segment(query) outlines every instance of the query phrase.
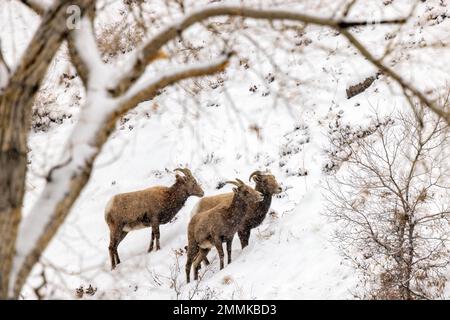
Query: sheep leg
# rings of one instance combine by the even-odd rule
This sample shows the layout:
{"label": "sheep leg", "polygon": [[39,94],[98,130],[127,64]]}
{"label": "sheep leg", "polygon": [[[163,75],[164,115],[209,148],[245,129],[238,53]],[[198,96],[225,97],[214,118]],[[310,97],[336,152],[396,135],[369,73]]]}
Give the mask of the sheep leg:
{"label": "sheep leg", "polygon": [[193,264],[194,272],[194,280],[198,280],[198,270],[199,272],[201,262],[205,256],[206,256],[209,251],[209,249],[207,249],[201,248],[195,259]]}
{"label": "sheep leg", "polygon": [[207,251],[203,257],[203,258],[202,260],[205,265],[206,266],[210,265],[210,263],[207,257],[208,252],[209,254],[210,249],[206,249]]}
{"label": "sheep leg", "polygon": [[192,264],[194,258],[198,253],[198,247],[194,244],[189,244],[187,254],[187,260],[185,268],[187,284],[188,283],[190,282],[190,272]]}
{"label": "sheep leg", "polygon": [[222,243],[223,242],[219,239],[218,238],[215,242],[215,246],[218,252],[220,260],[220,269],[221,271],[224,267],[224,253]]}
{"label": "sheep leg", "polygon": [[116,265],[115,260],[114,245],[114,241],[112,237],[111,236],[109,248],[109,252],[111,264],[111,270],[114,270]]}
{"label": "sheep leg", "polygon": [[118,243],[120,236],[119,231],[118,233],[115,229],[114,231],[110,231],[110,240],[109,251],[111,262],[111,270],[115,269],[116,265],[116,264],[120,263],[120,260],[118,256],[117,249]]}
{"label": "sheep leg", "polygon": [[242,249],[246,247],[248,245],[251,231],[251,229],[248,229],[244,230],[240,230],[238,231],[238,235],[240,240]]}
{"label": "sheep leg", "polygon": [[152,229],[151,236],[151,241],[147,252],[150,253],[153,249],[153,245],[155,237],[155,235],[153,231],[153,227]]}
{"label": "sheep leg", "polygon": [[160,250],[160,237],[159,224],[158,222],[154,222],[153,224],[152,222],[152,238],[150,246],[148,252],[152,251],[153,249],[153,243],[156,242],[156,251]]}
{"label": "sheep leg", "polygon": [[156,249],[157,251],[160,250],[160,237],[159,224],[156,228],[156,232],[157,231],[155,235],[156,243]]}
{"label": "sheep leg", "polygon": [[159,223],[155,222],[152,226],[152,233],[154,233],[154,235],[156,243],[156,251],[160,250],[160,236]]}
{"label": "sheep leg", "polygon": [[116,263],[119,264],[121,263],[118,253],[118,246],[122,241],[124,239],[128,232],[124,231],[122,231],[115,247],[115,253]]}
{"label": "sheep leg", "polygon": [[234,239],[230,238],[232,239],[228,239],[226,242],[227,253],[227,257],[228,259],[227,264],[230,264],[232,261],[231,255],[232,247],[232,240]]}
{"label": "sheep leg", "polygon": [[[203,258],[203,261],[205,265],[206,266],[210,265],[210,263],[207,257],[207,256],[206,254]],[[208,251],[209,253],[209,250]]]}

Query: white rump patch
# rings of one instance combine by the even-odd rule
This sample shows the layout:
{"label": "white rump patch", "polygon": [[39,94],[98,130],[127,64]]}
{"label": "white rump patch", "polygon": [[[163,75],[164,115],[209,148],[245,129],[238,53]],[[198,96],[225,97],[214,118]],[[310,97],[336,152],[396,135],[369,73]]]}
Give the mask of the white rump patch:
{"label": "white rump patch", "polygon": [[206,240],[199,244],[199,247],[203,249],[208,249],[213,247],[212,243],[210,241]]}
{"label": "white rump patch", "polygon": [[113,205],[113,199],[115,198],[111,198],[107,203],[106,207],[105,208],[105,219],[106,217],[111,210]]}
{"label": "white rump patch", "polygon": [[136,225],[132,227],[128,225],[127,225],[123,227],[123,231],[128,232],[136,230],[139,230],[147,227],[143,224],[138,224],[140,225]]}

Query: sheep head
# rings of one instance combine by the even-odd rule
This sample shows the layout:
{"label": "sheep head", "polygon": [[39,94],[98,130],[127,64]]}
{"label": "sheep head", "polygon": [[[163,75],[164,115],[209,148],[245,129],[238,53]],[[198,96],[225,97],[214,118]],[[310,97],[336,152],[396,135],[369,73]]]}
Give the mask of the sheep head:
{"label": "sheep head", "polygon": [[250,175],[249,180],[250,182],[253,179],[256,183],[256,188],[264,193],[269,194],[278,194],[282,192],[282,188],[281,187],[274,176],[268,172],[264,173],[258,170],[259,171],[255,171]]}
{"label": "sheep head", "polygon": [[226,183],[232,184],[236,186],[237,187],[232,189],[235,194],[235,196],[237,196],[243,199],[247,202],[251,203],[252,202],[260,202],[264,199],[261,193],[255,190],[251,187],[247,185],[242,181],[240,179],[236,179],[236,181],[227,181],[224,183],[228,184]]}
{"label": "sheep head", "polygon": [[181,185],[189,195],[198,196],[198,197],[202,197],[204,196],[204,192],[200,185],[194,177],[191,172],[188,168],[177,168],[173,170],[175,171],[179,171],[184,175],[176,175],[177,183],[178,181]]}

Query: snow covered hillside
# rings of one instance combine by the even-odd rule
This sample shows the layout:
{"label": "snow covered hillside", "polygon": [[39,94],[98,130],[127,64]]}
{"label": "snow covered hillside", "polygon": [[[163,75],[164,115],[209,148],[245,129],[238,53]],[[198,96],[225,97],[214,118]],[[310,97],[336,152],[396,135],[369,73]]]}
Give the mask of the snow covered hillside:
{"label": "snow covered hillside", "polygon": [[[395,110],[408,110],[408,103],[392,80],[381,74],[366,91],[347,100],[346,89],[376,74],[377,70],[333,30],[310,26],[300,32],[287,32],[282,36],[265,22],[245,21],[246,28],[232,36],[237,54],[225,72],[219,75],[190,81],[166,89],[155,99],[141,104],[122,119],[97,160],[90,181],[38,266],[23,293],[23,298],[34,299],[33,287],[41,285],[43,269],[48,283],[44,290],[46,298],[75,298],[79,287],[98,289],[93,295],[77,293],[84,299],[348,299],[358,290],[358,276],[330,239],[335,227],[323,213],[325,185],[330,164],[328,153],[330,128],[338,120],[356,129],[365,129],[375,124],[374,112],[389,116]],[[109,231],[104,219],[104,206],[113,195],[157,185],[171,185],[174,180],[173,168],[186,165],[201,183],[206,196],[230,191],[232,186],[218,187],[222,181],[238,178],[248,182],[248,175],[255,170],[270,170],[282,185],[284,191],[273,199],[271,209],[262,225],[252,232],[249,246],[242,250],[236,236],[233,243],[233,262],[220,271],[216,250],[210,252],[211,267],[201,269],[202,281],[186,284],[184,269],[186,259],[187,229],[191,211],[199,198],[191,197],[172,222],[161,226],[161,251],[147,253],[151,229],[130,232],[118,248],[122,262],[111,272],[108,253]],[[390,65],[423,92],[439,89],[450,84],[450,52],[427,44],[438,43],[448,46],[450,31],[449,7],[444,0],[420,2],[410,23],[404,27],[371,25],[352,29],[355,35],[377,55],[381,55],[386,44],[395,37],[398,45],[389,60]],[[78,91],[76,79],[68,84],[48,88],[55,96],[53,103],[56,113],[64,115],[62,123],[50,123],[48,130],[33,130],[30,145],[25,215],[32,208],[45,182],[46,173],[55,163],[68,134],[74,127],[83,93]],[[409,1],[393,0],[354,8],[351,18],[393,17],[409,11]],[[221,47],[208,45],[211,37],[202,27],[192,27],[184,36],[194,46],[204,46],[199,55],[211,58]],[[51,68],[48,79],[58,79],[65,73],[70,75],[71,70],[62,51]],[[6,59],[12,61],[27,41],[25,35],[22,43],[4,42]],[[7,26],[7,19],[19,19],[20,15],[2,7],[0,24]],[[304,6],[305,11],[330,17],[333,9]],[[148,71],[151,76],[165,69],[170,61],[160,61]],[[182,58],[174,57],[170,63],[182,63]],[[7,38],[6,29],[2,27],[1,39]],[[167,50],[178,52],[176,46]]]}

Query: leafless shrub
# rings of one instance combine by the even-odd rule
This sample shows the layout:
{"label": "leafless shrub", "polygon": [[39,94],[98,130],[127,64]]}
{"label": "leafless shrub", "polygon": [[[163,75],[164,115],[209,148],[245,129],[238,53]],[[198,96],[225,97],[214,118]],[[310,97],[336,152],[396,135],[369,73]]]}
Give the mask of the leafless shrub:
{"label": "leafless shrub", "polygon": [[97,41],[98,47],[103,56],[104,61],[108,61],[112,58],[116,57],[119,55],[128,53],[142,43],[144,36],[144,31],[135,23],[121,22],[117,22],[105,26],[100,30],[97,36]]}
{"label": "leafless shrub", "polygon": [[58,105],[57,101],[57,97],[54,91],[50,89],[42,89],[38,94],[35,100],[32,110],[32,128],[35,132],[42,131],[48,131],[53,124],[61,124],[67,119],[71,118],[72,114],[66,109]]}
{"label": "leafless shrub", "polygon": [[425,127],[418,126],[413,115],[401,113],[394,120],[376,127],[371,135],[353,141],[346,145],[349,151],[347,161],[337,173],[328,180],[326,197],[328,204],[326,213],[337,225],[335,239],[344,256],[351,261],[360,273],[363,290],[357,293],[358,297],[376,299],[426,299],[442,297],[446,281],[443,271],[448,264],[449,240],[450,205],[448,200],[450,195],[450,182],[448,162],[449,144],[448,128],[441,119],[437,119],[429,114],[423,114]]}
{"label": "leafless shrub", "polygon": [[311,139],[310,134],[309,127],[304,124],[297,124],[294,128],[288,131],[283,137],[284,141],[279,150],[279,156],[278,165],[284,172],[286,176],[295,176],[299,177],[308,175],[308,170],[303,165],[299,167],[299,163],[298,154],[304,149],[305,145],[309,144]]}
{"label": "leafless shrub", "polygon": [[94,296],[98,289],[91,286],[93,285],[89,284],[88,288],[85,289],[82,285],[79,287],[75,289],[75,296],[79,299],[83,298],[85,296],[83,295]]}
{"label": "leafless shrub", "polygon": [[152,274],[153,281],[157,286],[161,286],[168,282],[169,287],[174,291],[176,300],[209,300],[218,299],[218,292],[210,287],[205,285],[203,280],[206,275],[212,271],[213,265],[216,258],[212,259],[211,264],[201,269],[199,273],[199,278],[190,288],[183,279],[182,269],[184,272],[184,267],[185,251],[181,248],[177,250],[173,250],[174,257],[173,260],[174,261],[170,268],[170,275]]}
{"label": "leafless shrub", "polygon": [[347,98],[349,99],[363,92],[369,88],[373,83],[379,77],[380,73],[377,73],[376,75],[368,77],[363,81],[351,86],[346,89]]}
{"label": "leafless shrub", "polygon": [[329,160],[324,164],[323,171],[327,173],[334,173],[339,169],[343,162],[347,161],[358,146],[359,141],[375,133],[380,127],[383,128],[389,125],[393,124],[393,119],[389,117],[384,117],[383,119],[377,118],[372,121],[372,123],[366,126],[352,126],[349,124],[344,124],[342,121],[342,115],[338,113],[333,121],[329,123],[328,134],[330,142],[330,146],[326,151]]}
{"label": "leafless shrub", "polygon": [[84,288],[85,287],[81,286],[75,289],[75,296],[79,299],[83,298],[84,294]]}
{"label": "leafless shrub", "polygon": [[180,249],[178,250],[174,250],[175,259],[175,263],[171,266],[170,271],[170,288],[175,292],[176,298],[178,301],[180,299],[182,292],[182,288],[183,284],[180,280],[181,271],[182,269],[180,265],[180,257],[183,256],[183,251],[184,250]]}

